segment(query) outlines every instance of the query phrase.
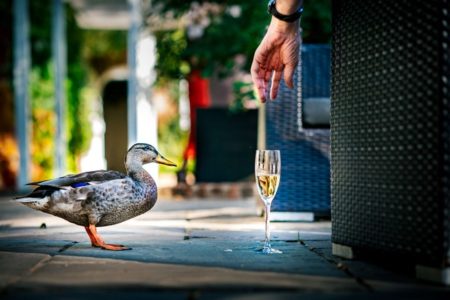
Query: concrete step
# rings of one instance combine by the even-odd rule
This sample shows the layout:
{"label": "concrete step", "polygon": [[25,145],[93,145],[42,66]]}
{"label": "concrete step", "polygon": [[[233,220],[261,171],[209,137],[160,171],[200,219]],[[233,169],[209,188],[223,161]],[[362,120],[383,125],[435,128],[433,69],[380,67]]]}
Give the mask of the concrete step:
{"label": "concrete step", "polygon": [[222,199],[237,200],[241,199],[252,198],[257,195],[255,183],[253,182],[234,182],[232,183],[199,183],[192,185],[181,183],[173,187],[164,187],[159,189],[159,196],[163,198],[169,198],[181,200],[184,199],[188,200],[191,199],[215,199],[213,200]]}

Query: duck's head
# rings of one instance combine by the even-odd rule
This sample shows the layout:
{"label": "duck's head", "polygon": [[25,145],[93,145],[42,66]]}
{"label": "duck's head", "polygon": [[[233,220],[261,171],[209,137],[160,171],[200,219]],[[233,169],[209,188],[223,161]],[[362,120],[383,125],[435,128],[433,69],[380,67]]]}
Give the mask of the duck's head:
{"label": "duck's head", "polygon": [[125,162],[126,166],[129,166],[136,163],[141,164],[145,164],[154,162],[160,164],[171,166],[176,166],[176,164],[163,157],[156,149],[156,148],[151,145],[144,143],[137,143],[130,147],[127,153]]}

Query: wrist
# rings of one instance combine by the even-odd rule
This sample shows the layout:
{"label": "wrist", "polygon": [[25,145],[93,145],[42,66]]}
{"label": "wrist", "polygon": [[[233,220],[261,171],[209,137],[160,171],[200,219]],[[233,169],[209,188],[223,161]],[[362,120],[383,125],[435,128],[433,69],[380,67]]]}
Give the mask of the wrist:
{"label": "wrist", "polygon": [[[285,0],[281,1],[273,0],[268,1],[268,10],[269,14],[282,21],[288,23],[293,23],[299,20],[303,12],[302,1],[296,0]],[[286,26],[280,26],[284,28]]]}
{"label": "wrist", "polygon": [[296,12],[302,6],[303,2],[304,1],[293,0],[290,1],[276,1],[275,6],[277,11],[282,14],[286,15],[290,15]]}
{"label": "wrist", "polygon": [[299,20],[298,20],[294,22],[290,23],[283,21],[280,20],[273,16],[272,16],[269,28],[277,32],[289,34],[296,34],[299,30]]}

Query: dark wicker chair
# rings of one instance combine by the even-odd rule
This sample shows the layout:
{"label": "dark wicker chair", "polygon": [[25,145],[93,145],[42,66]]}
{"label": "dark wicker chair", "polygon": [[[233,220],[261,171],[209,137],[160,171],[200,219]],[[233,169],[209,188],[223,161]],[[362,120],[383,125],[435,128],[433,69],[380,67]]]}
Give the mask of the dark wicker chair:
{"label": "dark wicker chair", "polygon": [[417,265],[417,276],[450,284],[450,53],[450,4],[448,0],[422,1],[418,0],[376,1],[342,0],[333,2],[332,119],[331,124],[332,140],[332,226],[333,254],[348,257],[375,253],[386,258],[392,257],[394,263],[405,259],[409,262]]}
{"label": "dark wicker chair", "polygon": [[276,214],[282,212],[296,212],[295,216],[290,215],[288,219],[313,220],[315,216],[328,216],[330,212],[330,134],[329,129],[306,129],[302,123],[302,99],[308,99],[313,101],[330,97],[330,75],[331,61],[329,45],[303,45],[301,53],[301,58],[298,70],[302,70],[302,76],[294,76],[297,83],[295,88],[291,90],[282,81],[277,101],[268,101],[265,107],[266,145],[267,149],[281,149],[282,160],[281,181],[276,198],[272,205],[273,219],[284,219],[283,214]]}

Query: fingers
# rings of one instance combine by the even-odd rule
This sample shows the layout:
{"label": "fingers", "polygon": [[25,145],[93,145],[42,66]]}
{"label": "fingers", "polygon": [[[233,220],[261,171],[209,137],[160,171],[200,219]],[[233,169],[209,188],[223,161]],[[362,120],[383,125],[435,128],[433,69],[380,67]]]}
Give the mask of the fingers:
{"label": "fingers", "polygon": [[282,76],[284,73],[284,79],[286,83],[289,88],[294,88],[293,78],[296,67],[296,63],[295,65],[289,64],[285,66],[281,65],[277,65],[274,69],[274,65],[267,67],[262,67],[258,62],[254,60],[252,64],[251,71],[252,79],[257,91],[258,97],[262,103],[265,103],[267,99],[267,94],[268,84],[271,79],[270,99],[276,99],[278,92]]}
{"label": "fingers", "polygon": [[294,87],[293,78],[296,67],[296,64],[286,64],[285,68],[284,69],[284,79],[286,83],[287,86],[292,89]]}
{"label": "fingers", "polygon": [[252,79],[256,88],[257,93],[259,98],[262,103],[266,102],[267,98],[267,93],[268,83],[270,79],[271,75],[271,71],[269,63],[271,59],[271,55],[270,51],[263,42],[257,50],[256,50],[254,58],[252,63],[251,70]]}
{"label": "fingers", "polygon": [[272,80],[271,88],[270,93],[270,97],[272,100],[276,99],[278,92],[279,86],[283,71],[283,69],[282,67],[277,70],[275,70]]}
{"label": "fingers", "polygon": [[273,66],[273,62],[275,58],[273,53],[270,53],[266,56],[264,68],[265,70],[264,79],[267,84],[271,79],[272,77],[272,72],[274,68]]}
{"label": "fingers", "polygon": [[265,89],[266,91],[266,85],[264,81],[265,70],[261,68],[261,67],[255,58],[252,63],[251,70],[251,74],[254,85],[256,88],[257,96],[263,104],[266,100],[265,93],[266,95]]}
{"label": "fingers", "polygon": [[299,55],[299,51],[300,41],[298,37],[288,41],[284,46],[286,46],[282,50],[283,61],[285,62],[284,77],[287,86],[292,89],[294,86],[293,77],[295,72],[298,65]]}

